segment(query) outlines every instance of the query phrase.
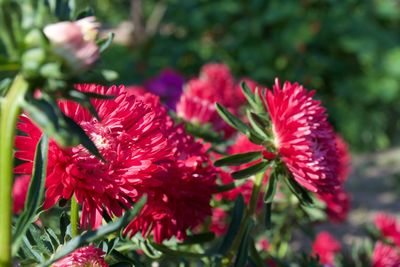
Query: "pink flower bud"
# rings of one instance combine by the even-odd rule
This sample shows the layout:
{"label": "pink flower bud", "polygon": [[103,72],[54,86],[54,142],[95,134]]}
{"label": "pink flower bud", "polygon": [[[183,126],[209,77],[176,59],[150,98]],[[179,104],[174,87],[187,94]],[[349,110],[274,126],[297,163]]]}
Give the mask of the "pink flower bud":
{"label": "pink flower bud", "polygon": [[66,21],[49,25],[44,28],[44,33],[54,47],[54,52],[63,58],[71,69],[75,72],[81,70],[86,70],[99,58],[99,49],[95,42],[100,24],[95,21],[95,17],[89,17],[73,22]]}

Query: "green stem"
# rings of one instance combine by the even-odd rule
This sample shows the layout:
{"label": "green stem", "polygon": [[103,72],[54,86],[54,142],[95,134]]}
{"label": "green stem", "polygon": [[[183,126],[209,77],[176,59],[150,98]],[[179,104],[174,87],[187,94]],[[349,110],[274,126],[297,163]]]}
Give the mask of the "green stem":
{"label": "green stem", "polygon": [[28,84],[21,75],[17,75],[4,100],[1,104],[0,121],[0,218],[0,267],[8,267],[12,265],[11,250],[12,235],[11,231],[12,227],[12,192],[13,176],[14,158],[13,149],[16,132],[16,123],[21,110],[21,104],[28,89]]}
{"label": "green stem", "polygon": [[79,215],[79,206],[76,199],[75,195],[73,195],[71,199],[71,208],[70,212],[71,230],[72,238],[76,237],[79,233],[78,231]]}
{"label": "green stem", "polygon": [[256,175],[253,185],[252,193],[251,196],[249,206],[244,217],[237,235],[236,236],[228,253],[229,261],[229,263],[231,263],[239,248],[242,239],[246,229],[245,226],[247,225],[247,221],[255,214],[258,201],[262,185],[262,183],[265,173],[261,172]]}

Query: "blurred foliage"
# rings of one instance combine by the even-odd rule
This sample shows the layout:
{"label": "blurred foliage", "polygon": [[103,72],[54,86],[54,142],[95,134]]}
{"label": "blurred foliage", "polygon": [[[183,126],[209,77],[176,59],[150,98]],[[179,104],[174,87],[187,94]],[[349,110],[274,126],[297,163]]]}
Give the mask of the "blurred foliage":
{"label": "blurred foliage", "polygon": [[[318,95],[328,108],[333,125],[351,145],[352,149],[361,151],[387,148],[400,142],[400,122],[398,118],[400,114],[400,62],[400,1],[392,0],[366,0],[320,1],[304,0],[300,1],[260,0],[237,1],[225,0],[216,1],[208,0],[165,0],[166,10],[158,32],[141,44],[128,48],[115,46],[106,59],[107,63],[122,72],[121,76],[125,82],[139,82],[168,66],[174,67],[189,76],[197,74],[202,64],[211,61],[221,61],[227,63],[237,77],[248,76],[267,86],[271,85],[275,77],[301,82],[309,89],[317,89]],[[114,24],[123,19],[129,19],[129,1],[114,1],[108,0],[97,3],[97,12],[107,21]],[[148,18],[158,1],[148,0],[143,2],[144,18]]]}

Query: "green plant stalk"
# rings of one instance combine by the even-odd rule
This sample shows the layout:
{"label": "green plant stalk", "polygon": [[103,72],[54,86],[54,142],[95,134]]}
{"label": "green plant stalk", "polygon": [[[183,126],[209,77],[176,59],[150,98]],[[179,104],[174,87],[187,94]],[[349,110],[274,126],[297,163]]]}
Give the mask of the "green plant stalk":
{"label": "green plant stalk", "polygon": [[13,178],[14,156],[13,149],[16,132],[16,123],[21,111],[21,104],[27,91],[29,86],[28,84],[21,75],[17,75],[14,80],[4,100],[1,104],[0,119],[0,214],[1,218],[0,223],[0,267],[8,267],[12,265],[11,249],[12,233],[12,192]]}
{"label": "green plant stalk", "polygon": [[262,185],[263,177],[264,179],[265,172],[261,172],[257,174],[256,175],[255,180],[254,180],[252,192],[250,200],[248,209],[247,209],[239,230],[237,236],[236,236],[228,253],[228,264],[232,263],[233,259],[236,254],[237,250],[238,250],[242,239],[245,232],[245,226],[247,222],[255,213]]}
{"label": "green plant stalk", "polygon": [[79,206],[76,199],[75,195],[73,195],[71,199],[70,219],[71,223],[71,232],[72,238],[77,237],[75,236],[79,235],[78,227],[79,219]]}

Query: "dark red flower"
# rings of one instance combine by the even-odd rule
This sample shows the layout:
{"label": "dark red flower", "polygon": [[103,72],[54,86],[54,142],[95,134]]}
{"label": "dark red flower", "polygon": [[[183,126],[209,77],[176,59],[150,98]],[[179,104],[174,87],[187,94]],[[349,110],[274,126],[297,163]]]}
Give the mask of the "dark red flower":
{"label": "dark red flower", "polygon": [[181,97],[176,107],[177,116],[182,118],[187,121],[195,125],[202,126],[209,124],[211,129],[217,132],[223,132],[226,137],[230,137],[234,133],[234,129],[227,124],[219,115],[215,107],[215,102],[211,101],[207,98],[202,98],[192,93],[192,91],[199,91],[206,90],[211,86],[209,82],[204,80],[196,79],[191,79],[186,86],[187,90]]}
{"label": "dark red flower", "polygon": [[351,156],[349,152],[347,143],[346,143],[340,135],[336,134],[336,144],[339,156],[339,164],[338,177],[341,182],[342,182],[346,181],[351,170]]}
{"label": "dark red flower", "polygon": [[210,226],[210,230],[217,236],[221,236],[225,234],[227,230],[228,226],[228,221],[227,223],[228,216],[227,212],[221,208],[217,207],[216,207],[214,208],[213,208]]}
{"label": "dark red flower", "polygon": [[337,190],[340,184],[337,176],[339,165],[334,131],[327,120],[326,110],[321,106],[321,102],[313,99],[314,91],[309,92],[302,86],[296,83],[285,82],[282,88],[277,78],[273,87],[273,91],[267,90],[265,105],[269,113],[272,123],[273,143],[281,158],[296,181],[307,189],[313,192],[318,192],[331,193]]}
{"label": "dark red flower", "polygon": [[[127,96],[126,89],[122,86],[113,86],[108,88],[103,86],[86,84],[77,86],[77,90],[115,96],[114,100],[93,99],[92,103],[96,109],[101,121],[93,117],[87,110],[75,103],[67,101],[60,102],[59,105],[62,111],[80,125],[96,145],[106,161],[102,162],[81,146],[69,148],[61,148],[51,139],[49,146],[46,186],[45,209],[50,208],[61,199],[69,199],[74,195],[82,206],[81,224],[85,227],[96,227],[101,224],[103,212],[107,212],[110,216],[121,216],[124,210],[123,206],[130,207],[130,200],[137,200],[144,192],[138,190],[137,183],[145,179],[151,179],[154,172],[158,170],[160,161],[170,160],[173,154],[166,134],[159,129],[167,119],[158,111],[141,101],[136,100],[134,96]],[[27,162],[16,167],[15,172],[23,174],[31,174],[35,148],[42,134],[41,130],[32,123],[28,117],[22,115],[17,128],[25,134],[16,137],[16,157]]]}
{"label": "dark red flower", "polygon": [[13,197],[13,212],[16,214],[20,213],[24,208],[27,195],[29,187],[30,180],[30,176],[28,175],[23,175],[16,177],[16,178],[14,182],[12,195]]}
{"label": "dark red flower", "polygon": [[88,247],[83,247],[76,250],[67,256],[58,261],[51,266],[53,267],[106,267],[110,266],[105,262],[104,257],[105,253],[100,249],[93,246],[86,246]]}
{"label": "dark red flower", "polygon": [[396,246],[400,248],[400,225],[396,218],[396,217],[393,216],[389,214],[383,213],[378,213],[375,217],[374,222],[376,226],[380,231],[383,236],[384,237],[390,240],[396,244]]}
{"label": "dark red flower", "polygon": [[[129,224],[125,230],[125,234],[133,235],[139,231],[146,237],[152,232],[155,242],[161,242],[174,236],[179,240],[186,238],[186,230],[194,228],[204,221],[211,214],[210,199],[215,190],[215,170],[206,151],[208,147],[198,141],[195,141],[193,137],[186,133],[182,126],[174,126],[172,119],[166,119],[165,123],[159,128],[168,135],[168,140],[173,153],[173,160],[162,163],[157,171],[148,179],[143,179],[137,183],[138,190],[146,193],[148,197],[148,201],[139,215]],[[145,102],[154,107],[161,107],[158,98],[150,94],[145,97]]]}
{"label": "dark red flower", "polygon": [[326,210],[329,220],[335,223],[340,223],[346,220],[348,214],[350,210],[350,196],[344,190],[340,190],[331,194],[318,194],[318,198],[323,201],[326,205]]}
{"label": "dark red flower", "polygon": [[334,266],[334,262],[335,256],[336,255],[340,252],[341,248],[341,244],[331,235],[327,232],[323,231],[318,234],[312,246],[312,251],[314,255],[319,255],[320,262],[323,264],[327,264],[329,266]]}
{"label": "dark red flower", "polygon": [[400,254],[397,248],[395,248],[378,241],[375,245],[372,258],[372,267],[396,267],[400,266]]}

